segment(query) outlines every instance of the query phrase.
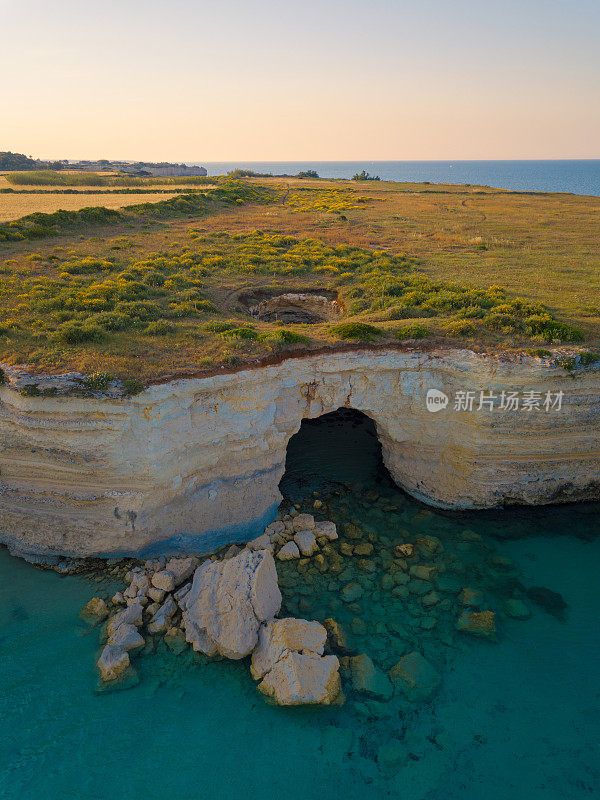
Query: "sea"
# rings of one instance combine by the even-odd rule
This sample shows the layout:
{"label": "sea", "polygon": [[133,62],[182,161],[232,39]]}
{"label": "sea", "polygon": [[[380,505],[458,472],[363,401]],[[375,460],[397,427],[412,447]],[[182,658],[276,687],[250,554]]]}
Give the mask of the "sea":
{"label": "sea", "polygon": [[311,161],[267,162],[235,161],[227,162],[188,162],[200,166],[205,166],[209,175],[222,175],[234,169],[246,169],[276,175],[295,175],[301,171],[314,170],[323,178],[349,178],[364,170],[372,176],[379,176],[382,180],[405,182],[422,182],[479,185],[521,191],[556,192],[600,196],[600,159],[565,159],[561,160],[487,160],[453,161]]}
{"label": "sea", "polygon": [[[348,556],[342,574],[299,568],[296,561],[279,566],[285,613],[318,619],[334,617],[347,633],[347,646],[368,655],[383,676],[407,651],[421,651],[440,676],[439,691],[419,702],[409,701],[397,690],[393,697],[358,692],[344,675],[344,706],[282,708],[268,705],[257,690],[246,661],[206,661],[189,652],[175,655],[163,644],[134,660],[140,681],[121,690],[99,691],[95,664],[101,646],[99,631],[80,622],[78,611],[94,595],[110,596],[118,587],[107,578],[67,577],[39,570],[0,549],[0,792],[1,800],[85,800],[205,798],[212,800],[322,800],[589,800],[600,792],[600,643],[598,613],[600,606],[600,504],[450,514],[425,507],[395,487],[384,467],[372,422],[365,417],[339,413],[304,423],[290,443],[282,486],[286,508],[314,509],[337,523],[342,539],[350,533],[374,549],[366,559]],[[391,573],[389,554],[396,543],[436,537],[437,593],[425,606],[420,596],[392,587],[401,573]],[[495,639],[478,638],[455,628],[464,584],[471,588],[470,602],[498,612]],[[364,594],[353,603],[344,602],[339,588],[347,581],[360,583]],[[506,613],[507,602],[520,597],[521,619]]]}

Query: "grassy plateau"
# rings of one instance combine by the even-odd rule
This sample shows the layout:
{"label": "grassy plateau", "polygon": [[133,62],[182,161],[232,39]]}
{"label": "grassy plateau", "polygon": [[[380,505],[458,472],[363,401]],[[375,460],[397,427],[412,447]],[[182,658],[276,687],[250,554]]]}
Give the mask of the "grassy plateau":
{"label": "grassy plateau", "polygon": [[[114,376],[145,384],[179,375],[200,374],[306,351],[368,344],[372,347],[419,340],[419,346],[462,345],[482,351],[517,350],[544,355],[548,348],[595,352],[600,345],[600,198],[555,194],[511,192],[486,187],[276,178],[164,179],[98,175],[72,176],[49,172],[11,174],[6,180],[14,190],[0,195],[0,201],[13,210],[0,225],[0,360],[46,371],[78,370],[89,375]],[[288,292],[337,300],[334,312],[310,318],[253,312],[258,303]],[[81,193],[61,195],[69,187]],[[40,198],[54,201],[45,207]]]}

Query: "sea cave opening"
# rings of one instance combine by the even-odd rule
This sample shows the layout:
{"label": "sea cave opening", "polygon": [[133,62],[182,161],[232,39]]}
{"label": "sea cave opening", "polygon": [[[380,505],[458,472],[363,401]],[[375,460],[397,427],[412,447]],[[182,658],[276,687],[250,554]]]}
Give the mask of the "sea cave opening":
{"label": "sea cave opening", "polygon": [[360,492],[377,487],[392,487],[393,483],[383,461],[381,446],[373,420],[362,412],[349,408],[340,408],[317,418],[303,420],[299,430],[288,442],[285,471],[279,487],[283,497],[293,503],[299,502],[309,494],[343,486]]}

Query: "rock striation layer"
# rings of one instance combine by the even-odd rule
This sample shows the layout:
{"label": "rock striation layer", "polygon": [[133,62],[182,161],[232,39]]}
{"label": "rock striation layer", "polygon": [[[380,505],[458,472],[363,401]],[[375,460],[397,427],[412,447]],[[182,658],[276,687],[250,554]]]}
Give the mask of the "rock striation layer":
{"label": "rock striation layer", "polygon": [[[600,498],[600,371],[595,367],[579,370],[575,381],[560,367],[538,358],[481,356],[463,349],[415,350],[367,349],[290,358],[279,364],[205,378],[176,380],[152,387],[133,397],[25,397],[13,388],[23,376],[3,367],[9,382],[0,389],[0,540],[22,555],[51,557],[138,554],[150,555],[188,549],[206,553],[223,543],[256,537],[275,516],[281,497],[277,487],[284,471],[287,443],[303,421],[348,406],[373,418],[386,464],[397,483],[425,503],[444,508],[483,508],[514,504],[540,504]],[[542,399],[547,392],[564,392],[561,409],[499,410],[479,401],[481,391],[500,397],[502,391],[533,392]],[[448,395],[447,407],[431,413],[425,401],[430,388]],[[454,408],[458,392],[473,392],[472,411]]]}

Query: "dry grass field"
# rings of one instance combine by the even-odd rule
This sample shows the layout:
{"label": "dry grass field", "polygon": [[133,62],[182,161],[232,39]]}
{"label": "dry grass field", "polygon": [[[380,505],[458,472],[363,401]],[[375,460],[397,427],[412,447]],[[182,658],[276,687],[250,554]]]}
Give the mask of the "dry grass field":
{"label": "dry grass field", "polygon": [[102,193],[87,193],[65,194],[54,193],[49,189],[34,193],[16,192],[9,194],[0,194],[0,223],[18,219],[34,212],[52,213],[58,210],[78,210],[85,207],[102,206],[112,209],[118,209],[128,205],[139,203],[162,201],[176,195],[169,193],[144,194],[122,193],[117,191]]}
{"label": "dry grass field", "polygon": [[[285,325],[251,318],[239,298],[246,291],[320,290],[338,296],[344,307],[344,322],[375,327],[362,333],[376,345],[424,335],[423,344],[459,344],[481,350],[520,350],[554,348],[566,342],[570,348],[600,348],[600,198],[555,194],[507,192],[486,187],[285,179],[254,179],[245,183],[270,192],[268,198],[211,205],[209,212],[158,218],[148,214],[35,240],[0,243],[0,276],[3,280],[2,316],[9,324],[0,329],[0,358],[54,370],[73,368],[87,373],[104,372],[149,381],[231,367],[250,360],[278,357],[291,350],[352,346],[357,339],[338,332],[331,322]],[[99,194],[99,204],[116,208],[136,202],[147,202],[152,195],[111,197]],[[47,199],[64,208],[68,199],[90,206],[91,195],[56,195]],[[39,194],[21,197],[0,194],[0,203],[40,201]],[[581,330],[583,341],[570,337],[573,328]],[[78,341],[77,336],[84,326],[89,339]],[[532,327],[531,320],[540,320],[551,327]]]}

